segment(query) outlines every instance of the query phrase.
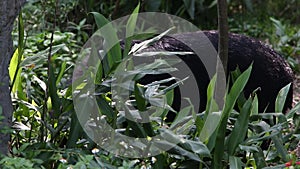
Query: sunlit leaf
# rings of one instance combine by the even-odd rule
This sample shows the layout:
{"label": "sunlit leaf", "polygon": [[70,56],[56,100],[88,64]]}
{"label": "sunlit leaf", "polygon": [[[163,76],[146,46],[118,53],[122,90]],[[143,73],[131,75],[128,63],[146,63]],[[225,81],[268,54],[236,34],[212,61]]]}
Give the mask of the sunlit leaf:
{"label": "sunlit leaf", "polygon": [[60,82],[65,72],[64,72],[66,69],[66,61],[65,61],[61,64],[61,68],[58,76],[56,80],[56,84],[57,86]]}
{"label": "sunlit leaf", "polygon": [[12,126],[13,129],[18,130],[30,130],[30,127],[29,127],[25,125],[21,122],[14,122],[14,124]]}
{"label": "sunlit leaf", "polygon": [[276,99],[275,104],[275,112],[282,112],[285,104],[286,99],[287,99],[288,94],[290,90],[289,91],[291,84],[290,82],[289,84],[282,88],[279,92]]}

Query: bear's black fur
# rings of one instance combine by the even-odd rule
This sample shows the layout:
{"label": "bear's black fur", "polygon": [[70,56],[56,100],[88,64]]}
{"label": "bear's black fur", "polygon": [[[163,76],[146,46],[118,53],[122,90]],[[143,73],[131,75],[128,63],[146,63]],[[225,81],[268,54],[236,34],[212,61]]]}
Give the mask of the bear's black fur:
{"label": "bear's black fur", "polygon": [[[250,65],[253,61],[253,66],[250,78],[244,90],[245,97],[248,97],[253,91],[259,87],[261,89],[258,93],[259,107],[259,111],[263,112],[267,107],[266,112],[275,112],[275,103],[276,97],[281,88],[282,88],[288,84],[293,82],[293,73],[287,62],[282,57],[282,56],[266,45],[259,41],[243,35],[235,34],[229,34],[229,41],[228,64],[227,71],[234,71],[238,67],[243,73]],[[203,32],[208,38],[216,49],[218,49],[218,31],[203,31],[201,32],[195,32],[172,35],[172,37],[166,36],[161,39],[150,46],[148,50],[183,51],[192,51],[186,42],[196,44],[201,41],[203,37]],[[209,83],[209,77],[203,63],[201,61],[196,55],[189,55],[187,56],[179,56],[189,67],[193,73],[193,75],[196,79],[199,90],[199,94],[201,102],[199,108],[199,112],[204,111],[206,107],[207,87]],[[286,111],[292,106],[293,90],[292,84],[283,110]],[[145,83],[155,80],[152,76],[147,76],[141,80]],[[176,99],[172,106],[173,107],[178,110],[180,104]],[[160,75],[155,79],[161,79],[167,77],[166,75]],[[181,40],[185,40],[183,44]],[[175,91],[179,95],[181,94]],[[135,43],[140,41],[136,41]]]}

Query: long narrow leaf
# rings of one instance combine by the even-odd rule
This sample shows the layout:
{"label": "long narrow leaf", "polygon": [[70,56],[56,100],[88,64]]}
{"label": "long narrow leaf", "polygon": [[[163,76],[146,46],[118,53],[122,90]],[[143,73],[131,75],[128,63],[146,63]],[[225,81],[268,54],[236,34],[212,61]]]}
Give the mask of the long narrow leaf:
{"label": "long narrow leaf", "polygon": [[244,88],[249,79],[252,68],[252,64],[251,64],[248,69],[241,74],[235,82],[232,87],[227,97],[226,98],[225,106],[222,113],[222,117],[220,125],[218,128],[216,140],[215,145],[215,149],[214,153],[213,164],[214,168],[222,168],[222,162],[224,153],[225,145],[225,136],[227,123],[228,117],[230,113],[233,109],[237,99]]}
{"label": "long narrow leaf", "polygon": [[267,167],[267,164],[265,160],[264,154],[260,147],[258,147],[258,150],[260,151],[256,152],[253,153],[253,157],[254,157],[257,168],[262,168]]}
{"label": "long narrow leaf", "polygon": [[127,55],[130,49],[131,43],[133,37],[132,36],[134,35],[134,31],[136,27],[136,23],[138,18],[138,14],[140,7],[140,2],[130,16],[126,25],[126,33],[125,48],[123,53],[125,57]]}
{"label": "long narrow leaf", "polygon": [[66,61],[64,61],[61,66],[60,72],[56,80],[56,85],[58,85],[62,78],[65,70],[66,70]]}
{"label": "long narrow leaf", "polygon": [[219,124],[221,117],[221,112],[213,112],[209,113],[206,119],[204,124],[203,129],[202,129],[199,137],[200,141],[207,142],[210,137],[212,136]]}
{"label": "long narrow leaf", "polygon": [[237,99],[242,92],[247,83],[251,73],[252,68],[252,64],[251,64],[248,69],[241,74],[233,85],[228,95],[228,97],[226,97],[226,101],[223,113],[222,115],[226,117],[228,117],[229,113],[232,111]]}
{"label": "long narrow leaf", "polygon": [[21,82],[21,69],[18,69],[18,59],[19,53],[17,48],[10,62],[9,69],[9,74],[11,81],[15,84],[11,84],[13,85],[12,87],[12,91],[13,93],[18,92],[16,91],[20,88]]}
{"label": "long narrow leaf", "polygon": [[243,164],[244,165],[242,161],[241,162],[241,158],[233,156],[229,156],[229,160],[230,168],[233,169],[238,169],[243,168]]}
{"label": "long narrow leaf", "polygon": [[240,113],[239,114],[238,118],[230,135],[228,141],[228,151],[229,155],[234,155],[235,151],[238,146],[244,139],[247,133],[248,128],[249,118],[251,113],[251,109],[253,100],[251,96],[246,102],[243,107]]}
{"label": "long narrow leaf", "polygon": [[137,19],[138,19],[138,15],[135,15],[139,13],[140,5],[140,3],[138,3],[138,4],[132,13],[128,20],[128,21],[126,25],[126,36],[128,37],[133,36],[136,25]]}
{"label": "long narrow leaf", "polygon": [[279,92],[276,99],[275,106],[275,112],[282,112],[284,107],[287,96],[288,95],[291,84],[290,82],[289,84],[282,88]]}
{"label": "long narrow leaf", "polygon": [[136,104],[137,102],[137,107],[139,111],[145,111],[146,109],[146,103],[147,105],[145,98],[143,97],[144,91],[145,93],[145,89],[141,86],[143,85],[137,84],[135,84],[134,92],[135,96]]}
{"label": "long narrow leaf", "polygon": [[140,43],[134,44],[134,45],[131,49],[129,53],[128,53],[129,55],[132,54],[134,55],[138,53],[149,46],[153,43],[159,40],[164,36],[170,32],[170,31],[174,29],[174,27],[173,27],[169,29],[159,35],[154,37],[154,38],[147,40],[144,41]]}
{"label": "long narrow leaf", "polygon": [[[121,54],[121,49],[116,31],[113,26],[104,16],[99,13],[95,12],[91,12],[93,15],[95,19],[97,26],[100,31],[100,36],[102,36],[103,37],[105,42],[104,46],[104,50],[107,52],[107,56],[106,60],[107,60],[109,65],[109,69],[110,69],[115,66],[114,64],[120,61],[122,57]],[[106,70],[106,75],[109,71],[110,73],[110,70]]]}
{"label": "long narrow leaf", "polygon": [[56,80],[54,73],[54,69],[53,69],[52,65],[49,65],[50,70],[49,71],[49,82],[48,80],[49,93],[50,99],[51,97],[52,108],[54,112],[54,117],[57,118],[59,117],[60,113],[61,103],[57,93]]}

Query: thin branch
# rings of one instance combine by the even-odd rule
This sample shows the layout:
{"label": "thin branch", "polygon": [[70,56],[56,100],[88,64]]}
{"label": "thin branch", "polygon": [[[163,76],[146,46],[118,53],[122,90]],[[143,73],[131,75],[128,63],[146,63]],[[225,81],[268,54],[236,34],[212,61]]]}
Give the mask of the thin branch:
{"label": "thin branch", "polygon": [[56,0],[55,5],[54,21],[53,26],[51,33],[50,43],[48,56],[47,61],[47,66],[48,64],[47,71],[48,79],[47,79],[45,95],[44,102],[43,111],[41,119],[43,123],[41,127],[41,139],[40,137],[41,142],[44,142],[44,136],[48,135],[46,134],[47,126],[45,118],[48,113],[47,103],[49,95],[49,85],[51,81],[50,71],[51,69],[51,56],[52,58],[51,52],[52,54],[53,40],[56,26],[57,18],[57,9],[59,1],[60,0]]}

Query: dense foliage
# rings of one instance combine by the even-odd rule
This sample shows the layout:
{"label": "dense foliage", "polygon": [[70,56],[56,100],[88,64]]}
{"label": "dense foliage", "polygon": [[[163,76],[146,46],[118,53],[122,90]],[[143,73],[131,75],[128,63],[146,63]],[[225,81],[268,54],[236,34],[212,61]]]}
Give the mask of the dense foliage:
{"label": "dense foliage", "polygon": [[[79,123],[74,109],[72,91],[72,74],[76,60],[81,48],[92,34],[110,20],[139,11],[160,11],[179,16],[188,20],[203,29],[217,29],[217,23],[216,0],[183,0],[176,3],[170,0],[142,1],[138,7],[138,1],[127,1],[67,0],[63,1],[49,0],[29,0],[16,22],[15,30],[13,36],[16,50],[10,65],[11,90],[14,107],[13,126],[9,131],[11,135],[11,154],[1,158],[0,163],[1,168],[128,168],[210,168],[217,165],[235,168],[247,167],[251,168],[297,166],[299,155],[299,103],[286,114],[280,113],[258,114],[257,109],[257,97],[241,98],[240,94],[248,79],[251,71],[251,67],[244,72],[233,72],[234,86],[226,93],[225,107],[221,115],[213,112],[218,109],[214,103],[214,99],[209,97],[206,111],[197,115],[190,106],[178,112],[176,120],[172,124],[164,122],[165,112],[160,120],[149,123],[141,124],[134,122],[128,122],[124,125],[124,120],[113,105],[107,84],[119,62],[108,58],[107,65],[103,64],[107,71],[101,73],[95,82],[100,109],[105,111],[108,123],[116,129],[120,129],[128,134],[130,130],[135,130],[135,137],[143,137],[159,133],[162,126],[167,126],[171,129],[177,125],[181,125],[185,130],[181,132],[182,140],[170,150],[153,157],[138,159],[127,158],[111,154],[95,144],[83,131]],[[297,10],[298,1],[294,0],[287,2],[281,1],[229,0],[229,24],[231,32],[244,34],[261,39],[272,46],[286,58],[295,72],[299,71],[298,59],[300,52],[299,10]],[[136,85],[132,90],[131,103],[140,110],[151,108],[143,97],[148,90],[142,86]],[[134,73],[141,74],[150,71],[163,69],[171,64],[167,62],[158,61],[149,66],[147,70],[140,68]],[[289,86],[285,86],[278,95],[277,110],[281,112]],[[159,91],[164,92],[167,98],[171,101],[174,88],[160,88],[167,81],[162,81],[155,85],[160,86]],[[208,137],[204,132],[211,133],[215,130],[210,125],[225,131],[227,135]],[[213,78],[207,91],[211,96],[214,91],[215,80]],[[232,109],[237,101],[241,108],[238,112]],[[119,48],[114,48],[114,53],[122,53]],[[134,23],[129,23],[128,29],[134,27]],[[189,111],[193,116],[185,116]],[[166,105],[155,105],[162,108]],[[122,57],[128,59],[131,55]],[[131,69],[129,63],[127,69]],[[141,39],[150,38],[146,36]],[[156,95],[151,93],[147,95]]]}

